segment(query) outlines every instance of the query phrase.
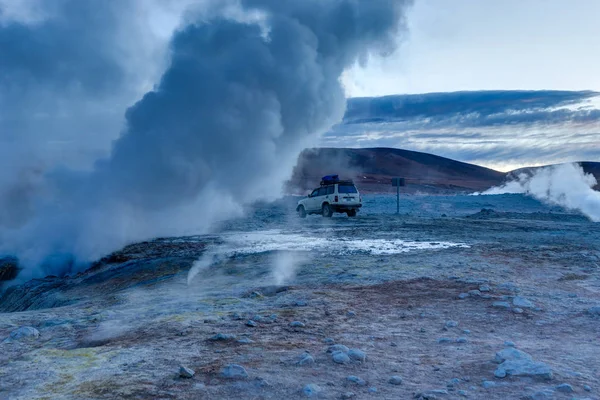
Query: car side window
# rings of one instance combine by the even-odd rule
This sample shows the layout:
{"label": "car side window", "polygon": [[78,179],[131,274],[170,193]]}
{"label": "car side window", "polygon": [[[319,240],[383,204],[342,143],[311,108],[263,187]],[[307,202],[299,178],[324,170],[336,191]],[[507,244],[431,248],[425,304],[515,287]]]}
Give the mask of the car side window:
{"label": "car side window", "polygon": [[325,187],[321,187],[318,192],[318,196],[323,196],[327,194],[327,188]]}
{"label": "car side window", "polygon": [[333,194],[334,192],[335,187],[332,185],[327,187],[327,195]]}
{"label": "car side window", "polygon": [[314,197],[318,195],[319,189],[315,189],[311,194],[310,197]]}

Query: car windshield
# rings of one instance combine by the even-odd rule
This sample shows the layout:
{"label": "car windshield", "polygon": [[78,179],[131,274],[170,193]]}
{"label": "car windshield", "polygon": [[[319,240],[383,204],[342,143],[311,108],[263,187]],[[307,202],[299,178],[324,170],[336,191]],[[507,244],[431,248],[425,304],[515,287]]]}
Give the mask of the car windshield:
{"label": "car windshield", "polygon": [[338,187],[338,192],[341,193],[357,193],[357,190],[355,186],[354,185],[346,184],[339,184]]}

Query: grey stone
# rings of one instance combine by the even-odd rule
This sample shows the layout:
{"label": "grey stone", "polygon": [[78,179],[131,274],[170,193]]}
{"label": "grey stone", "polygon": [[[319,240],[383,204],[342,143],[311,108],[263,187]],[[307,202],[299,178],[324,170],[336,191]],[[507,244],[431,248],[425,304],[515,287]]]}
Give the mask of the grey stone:
{"label": "grey stone", "polygon": [[236,336],[231,334],[227,334],[219,333],[209,339],[209,340],[214,341],[231,341],[236,339]]}
{"label": "grey stone", "polygon": [[9,342],[12,341],[27,340],[31,340],[39,338],[40,332],[36,329],[32,327],[28,326],[23,326],[11,332],[9,338],[5,341]]}
{"label": "grey stone", "polygon": [[596,306],[589,308],[587,311],[590,315],[595,316],[600,316],[600,306]]}
{"label": "grey stone", "polygon": [[446,343],[450,343],[454,341],[453,340],[449,338],[443,337],[438,339],[437,338],[437,343],[442,344]]}
{"label": "grey stone", "polygon": [[360,386],[366,386],[367,382],[362,379],[356,376],[351,375],[346,378],[347,381],[352,382]]}
{"label": "grey stone", "polygon": [[252,327],[256,327],[258,325],[255,321],[251,320],[248,320],[246,323],[247,326]]}
{"label": "grey stone", "polygon": [[401,385],[403,382],[402,378],[400,376],[396,375],[389,377],[388,383],[392,384],[393,385]]}
{"label": "grey stone", "polygon": [[462,332],[465,334],[470,335],[471,331],[468,329],[464,329]]}
{"label": "grey stone", "polygon": [[510,307],[511,307],[509,303],[504,301],[495,301],[497,302],[493,302],[492,307],[496,308],[505,309],[510,309]]}
{"label": "grey stone", "polygon": [[567,393],[571,393],[574,391],[572,386],[571,385],[566,383],[563,383],[556,386],[556,390],[560,392]]}
{"label": "grey stone", "polygon": [[464,337],[461,337],[457,339],[456,342],[459,343],[463,344],[468,343],[468,339]]}
{"label": "grey stone", "polygon": [[456,321],[450,320],[445,323],[445,326],[446,328],[450,328],[457,327],[459,323]]}
{"label": "grey stone", "polygon": [[490,286],[486,284],[479,286],[479,291],[482,292],[490,292],[491,290]]}
{"label": "grey stone", "polygon": [[515,343],[511,341],[505,341],[504,344],[507,347],[516,347]]}
{"label": "grey stone", "polygon": [[337,351],[332,353],[332,359],[335,363],[342,364],[346,364],[350,362],[350,358],[349,357],[346,353],[339,351]]}
{"label": "grey stone", "polygon": [[588,385],[584,385],[583,387],[585,391],[589,391],[588,392],[592,390],[592,388]]}
{"label": "grey stone", "polygon": [[356,315],[357,314],[353,311],[348,311],[347,314],[348,317],[355,317]]}
{"label": "grey stone", "polygon": [[340,344],[337,344],[329,346],[327,352],[330,353],[336,352],[339,351],[345,353],[349,352],[349,348],[347,346]]}
{"label": "grey stone", "polygon": [[298,307],[304,307],[308,305],[306,301],[301,300],[297,300],[299,301],[294,302],[294,305]]}
{"label": "grey stone", "polygon": [[463,397],[468,397],[468,392],[464,390],[460,390],[456,393],[460,396]]}
{"label": "grey stone", "polygon": [[232,319],[235,320],[241,320],[243,319],[242,315],[239,314],[239,313],[235,313],[232,315]]}
{"label": "grey stone", "polygon": [[315,363],[315,361],[313,357],[309,354],[308,353],[304,353],[300,358],[297,364],[300,365],[311,365]]}
{"label": "grey stone", "polygon": [[516,284],[509,282],[505,283],[503,283],[497,286],[498,289],[503,290],[514,292],[519,292],[519,289]]}
{"label": "grey stone", "polygon": [[377,388],[375,387],[370,387],[368,390],[369,393],[375,393],[377,392]]}
{"label": "grey stone", "polygon": [[332,338],[325,338],[323,341],[324,343],[329,344],[334,344],[335,342],[336,341]]}
{"label": "grey stone", "polygon": [[237,340],[237,343],[244,344],[250,344],[254,343],[254,341],[248,338],[244,338]]}
{"label": "grey stone", "polygon": [[469,297],[469,294],[467,293],[460,293],[458,296],[459,299],[465,299]]}
{"label": "grey stone", "polygon": [[222,369],[220,375],[221,377],[231,379],[240,379],[247,378],[248,374],[246,370],[243,366],[236,364],[229,364]]}
{"label": "grey stone", "polygon": [[521,314],[525,311],[521,308],[517,307],[515,308],[513,308],[512,311],[517,314]]}
{"label": "grey stone", "polygon": [[525,298],[520,296],[515,296],[517,297],[514,297],[512,302],[515,307],[524,308],[534,308],[535,306],[531,301]]}
{"label": "grey stone", "polygon": [[356,349],[350,349],[347,354],[348,354],[349,358],[355,361],[357,361],[364,362],[366,359],[366,355],[363,351]]}
{"label": "grey stone", "polygon": [[299,321],[293,321],[288,325],[291,327],[305,327],[305,324]]}
{"label": "grey stone", "polygon": [[495,376],[500,377],[504,376],[527,377],[542,380],[551,380],[553,376],[551,368],[544,363],[525,359],[518,359],[514,360],[508,360],[499,365],[495,372]]}
{"label": "grey stone", "polygon": [[302,393],[307,397],[315,397],[319,395],[322,391],[321,387],[315,384],[308,384],[302,389]]}
{"label": "grey stone", "polygon": [[483,381],[482,383],[482,387],[487,389],[492,388],[496,386],[496,383],[491,381]]}
{"label": "grey stone", "polygon": [[448,387],[453,387],[459,384],[460,384],[461,380],[457,378],[452,378],[447,384]]}
{"label": "grey stone", "polygon": [[513,347],[508,347],[496,353],[495,358],[495,363],[502,363],[508,360],[527,360],[531,361],[532,357],[528,354],[524,352]]}
{"label": "grey stone", "polygon": [[476,290],[472,290],[468,291],[469,296],[474,297],[479,297],[481,296],[481,292],[480,291],[475,289]]}
{"label": "grey stone", "polygon": [[547,390],[541,390],[537,391],[532,394],[525,397],[526,400],[543,400],[552,399],[554,394],[555,393],[551,390],[545,389]]}
{"label": "grey stone", "polygon": [[352,392],[346,392],[341,395],[342,400],[343,399],[350,399],[355,397],[355,394]]}
{"label": "grey stone", "polygon": [[183,378],[191,378],[195,375],[195,371],[191,369],[184,366],[180,366],[179,375]]}

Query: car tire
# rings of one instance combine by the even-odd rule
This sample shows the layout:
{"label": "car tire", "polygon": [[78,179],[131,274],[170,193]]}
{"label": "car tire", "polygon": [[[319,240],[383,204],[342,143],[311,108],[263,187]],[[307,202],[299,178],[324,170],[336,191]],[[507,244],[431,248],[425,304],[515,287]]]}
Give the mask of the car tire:
{"label": "car tire", "polygon": [[304,206],[300,206],[298,209],[298,216],[301,218],[306,218],[307,214],[305,209]]}
{"label": "car tire", "polygon": [[329,218],[332,217],[333,213],[333,211],[330,205],[328,204],[324,204],[322,207],[322,213],[323,217]]}
{"label": "car tire", "polygon": [[357,211],[355,210],[351,210],[347,211],[348,218],[349,217],[355,217],[357,215]]}

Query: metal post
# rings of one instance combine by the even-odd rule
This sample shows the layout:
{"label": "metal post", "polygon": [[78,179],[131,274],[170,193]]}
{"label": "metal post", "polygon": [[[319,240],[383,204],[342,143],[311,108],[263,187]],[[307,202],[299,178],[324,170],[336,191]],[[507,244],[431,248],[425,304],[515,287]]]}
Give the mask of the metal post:
{"label": "metal post", "polygon": [[397,185],[397,212],[395,213],[399,214],[399,199],[400,189],[400,185]]}

